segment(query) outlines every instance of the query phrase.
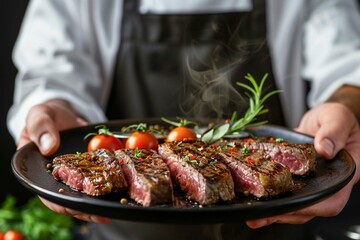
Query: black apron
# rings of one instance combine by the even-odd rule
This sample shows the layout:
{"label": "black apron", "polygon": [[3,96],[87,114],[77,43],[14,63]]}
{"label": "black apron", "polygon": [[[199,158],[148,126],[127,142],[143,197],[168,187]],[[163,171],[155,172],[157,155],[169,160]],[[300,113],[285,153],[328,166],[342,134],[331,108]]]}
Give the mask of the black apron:
{"label": "black apron", "polygon": [[[269,74],[265,86],[264,93],[276,89],[266,37],[266,12],[264,0],[253,0],[253,11],[243,12],[214,14],[178,15],[159,15],[149,14],[143,15],[138,12],[138,1],[132,0],[124,0],[124,13],[121,31],[121,41],[110,99],[107,110],[108,119],[140,118],[151,117],[173,117],[177,116],[188,117],[227,118],[231,116],[233,111],[237,111],[240,117],[248,107],[248,100],[244,93],[244,89],[236,85],[237,80],[250,84],[244,77],[247,73],[252,74],[259,82],[265,73]],[[274,95],[264,105],[270,109],[269,114],[263,116],[259,119],[267,119],[270,123],[284,125],[282,110],[278,95]]]}

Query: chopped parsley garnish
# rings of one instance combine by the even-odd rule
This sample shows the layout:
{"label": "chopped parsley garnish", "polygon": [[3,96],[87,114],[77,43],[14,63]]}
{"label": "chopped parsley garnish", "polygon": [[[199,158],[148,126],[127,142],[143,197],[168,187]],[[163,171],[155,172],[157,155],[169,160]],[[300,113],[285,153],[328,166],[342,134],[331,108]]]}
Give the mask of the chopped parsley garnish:
{"label": "chopped parsley garnish", "polygon": [[208,163],[210,164],[208,165],[215,166],[216,162],[217,164],[217,159],[214,160]]}
{"label": "chopped parsley garnish", "polygon": [[195,160],[197,159],[192,159],[192,161],[188,155],[186,155],[185,157],[184,155],[183,161],[186,162],[187,162],[195,166],[202,167],[205,165],[200,161]]}
{"label": "chopped parsley garnish", "polygon": [[242,150],[241,150],[244,155],[247,155],[249,152],[249,150],[247,146],[245,146],[247,145],[243,146]]}
{"label": "chopped parsley garnish", "polygon": [[136,148],[135,151],[134,155],[135,155],[136,158],[141,158],[142,156],[142,151],[140,149]]}

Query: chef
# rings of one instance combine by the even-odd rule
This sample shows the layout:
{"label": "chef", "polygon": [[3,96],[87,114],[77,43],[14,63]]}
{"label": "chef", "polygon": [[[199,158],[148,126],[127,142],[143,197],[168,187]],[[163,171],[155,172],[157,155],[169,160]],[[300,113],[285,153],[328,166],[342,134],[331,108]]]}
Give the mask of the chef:
{"label": "chef", "polygon": [[[161,0],[122,0],[82,1],[32,0],[29,5],[14,51],[14,61],[19,71],[16,79],[14,103],[8,114],[8,127],[19,147],[30,141],[35,142],[43,155],[52,155],[60,145],[59,130],[113,119],[180,116],[224,118],[229,117],[233,111],[244,112],[248,105],[234,83],[244,80],[244,76],[250,72],[259,82],[264,75],[269,74],[264,93],[277,89],[283,89],[282,94],[270,98],[265,104],[270,110],[269,114],[262,116],[271,123],[291,127],[298,127],[299,131],[315,135],[315,146],[320,154],[329,159],[341,148],[346,147],[358,163],[359,150],[355,150],[353,143],[359,143],[358,110],[360,78],[359,22],[360,18],[356,1],[347,0],[315,1],[299,0],[291,1],[240,0],[236,1],[194,0],[173,1]],[[119,221],[81,213],[43,201],[50,209],[88,221],[107,224],[94,224],[91,228],[91,239],[169,239],[234,239],[239,236],[238,224],[194,225],[177,225]],[[352,187],[359,178],[358,172],[349,186],[336,196],[340,204],[331,208],[311,208],[307,212],[247,222],[250,227],[257,228],[276,222],[303,223],[316,216],[330,216],[340,211],[345,205]],[[340,131],[337,126],[345,122],[347,127]],[[336,126],[327,120],[332,119]]]}

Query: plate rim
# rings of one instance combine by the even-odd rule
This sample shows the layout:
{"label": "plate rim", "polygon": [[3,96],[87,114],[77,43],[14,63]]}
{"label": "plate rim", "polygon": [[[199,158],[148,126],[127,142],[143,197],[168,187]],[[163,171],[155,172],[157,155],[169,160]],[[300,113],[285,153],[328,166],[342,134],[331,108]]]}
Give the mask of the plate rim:
{"label": "plate rim", "polygon": [[[96,199],[97,209],[88,209],[93,205],[92,201],[82,199],[56,192],[37,186],[35,182],[25,177],[21,172],[16,165],[21,154],[29,148],[38,151],[37,147],[32,142],[25,145],[16,151],[11,162],[11,166],[14,174],[18,180],[23,185],[29,190],[45,199],[70,208],[75,206],[78,210],[83,211],[90,210],[90,213],[102,215],[101,209],[119,209],[114,213],[104,214],[108,217],[125,220],[138,221],[138,217],[144,213],[157,214],[160,216],[155,219],[143,215],[141,221],[162,222],[161,217],[173,214],[177,214],[182,215],[177,219],[171,219],[170,221],[175,223],[178,222],[182,223],[191,215],[200,213],[205,217],[211,217],[220,211],[224,216],[218,221],[212,218],[207,220],[207,222],[220,222],[233,221],[234,217],[230,216],[235,212],[254,212],[251,217],[243,216],[243,220],[261,217],[267,217],[274,214],[262,214],[261,211],[269,209],[268,204],[262,204],[265,202],[257,202],[253,203],[249,206],[230,205],[218,205],[201,208],[186,208],[157,206],[147,207],[126,205],[122,205],[118,202],[111,201],[100,199]],[[328,187],[326,193],[317,191],[308,192],[300,196],[291,196],[286,198],[287,202],[284,207],[284,198],[280,198],[268,200],[271,204],[270,208],[276,206],[277,210],[276,214],[281,214],[299,209],[298,204],[300,201],[302,203],[300,208],[306,207],[329,197],[341,189],[351,180],[355,173],[356,166],[354,161],[350,154],[345,150],[341,150],[340,154],[345,154],[348,160],[348,175],[342,176],[341,180],[338,184]],[[312,136],[300,133],[285,127],[268,124],[256,127],[257,130],[268,128],[294,133],[312,140]],[[68,129],[60,132],[61,136],[67,133],[81,129],[88,129],[100,124],[92,124],[86,126]],[[131,121],[139,121],[136,119],[126,119],[122,120],[116,120],[105,122],[102,124],[114,125]],[[192,217],[191,223],[203,223],[203,217]],[[134,216],[123,216],[119,217],[117,213],[118,211],[126,213],[134,214]],[[148,119],[142,119],[142,121],[148,121]],[[169,223],[169,219],[163,220]],[[237,219],[241,218],[240,215]]]}

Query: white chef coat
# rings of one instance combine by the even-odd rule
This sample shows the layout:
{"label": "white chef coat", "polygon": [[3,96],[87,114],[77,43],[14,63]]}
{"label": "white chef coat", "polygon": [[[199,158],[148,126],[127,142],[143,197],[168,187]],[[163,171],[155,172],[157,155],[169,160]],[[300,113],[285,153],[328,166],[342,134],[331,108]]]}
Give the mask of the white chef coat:
{"label": "white chef coat", "polygon": [[[68,0],[31,0],[14,51],[14,62],[19,71],[16,79],[14,103],[8,114],[8,128],[17,141],[25,124],[26,115],[32,106],[54,98],[67,99],[80,114],[92,123],[105,121],[106,117],[104,113],[111,87],[116,58],[120,42],[120,28],[122,20],[123,0],[86,0],[82,1]],[[289,126],[296,126],[305,110],[305,79],[312,81],[312,88],[307,101],[311,107],[324,101],[340,86],[344,84],[360,85],[360,19],[356,2],[351,0],[267,0],[268,38],[277,86],[285,91],[281,94],[285,116]],[[180,0],[140,0],[139,11],[143,14],[219,13],[224,12],[247,11],[252,9],[251,0]],[[110,239],[120,239],[114,228],[128,239],[154,239],[149,234],[155,229],[174,238],[173,233],[179,226],[142,223],[114,222],[118,225],[98,226],[98,233]],[[205,231],[215,238],[225,225],[212,225],[201,229],[197,226],[185,226],[181,229],[183,236],[188,232],[190,237],[195,228],[199,231]],[[233,232],[225,231],[230,236],[237,236],[238,228],[232,228]]]}
{"label": "white chef coat", "polygon": [[[19,139],[20,133],[24,126],[27,113],[32,106],[54,98],[66,99],[83,116],[92,123],[106,121],[104,112],[110,92],[116,58],[120,42],[120,32],[123,0],[89,0],[85,1],[63,0],[31,0],[14,50],[13,58],[18,71],[15,86],[14,103],[8,114],[8,127],[15,140]],[[285,116],[288,124],[291,128],[297,125],[306,108],[304,79],[311,80],[312,86],[307,102],[311,107],[324,101],[339,87],[344,84],[360,85],[360,18],[356,0],[272,0],[267,2],[268,39],[277,87],[285,91],[281,94]],[[185,0],[179,1],[157,0],[140,0],[139,11],[143,14],[196,13],[211,12],[215,13],[251,10],[252,6],[251,0],[229,0],[225,1],[209,0]]]}

